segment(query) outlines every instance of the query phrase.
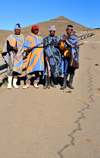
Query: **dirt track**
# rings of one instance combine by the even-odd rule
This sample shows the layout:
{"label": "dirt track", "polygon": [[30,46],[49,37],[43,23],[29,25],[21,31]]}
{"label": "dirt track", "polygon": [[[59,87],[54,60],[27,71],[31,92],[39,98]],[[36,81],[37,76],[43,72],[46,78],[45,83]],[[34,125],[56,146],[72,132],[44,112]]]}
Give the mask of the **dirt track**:
{"label": "dirt track", "polygon": [[[67,93],[70,89],[68,88],[62,92],[58,84],[56,89],[44,90],[42,84],[40,85],[39,89],[34,89],[32,85],[30,89],[24,90],[22,88],[24,82],[22,79],[19,91],[14,89],[10,90],[0,88],[0,158],[100,158],[100,101],[100,91],[96,88],[100,88],[100,45],[98,41],[100,42],[100,35],[98,35],[93,37],[85,39],[85,43],[80,49],[80,69],[75,71],[76,73],[73,84],[75,88],[71,93]],[[62,77],[58,81],[62,81]],[[99,66],[95,66],[97,63]]]}

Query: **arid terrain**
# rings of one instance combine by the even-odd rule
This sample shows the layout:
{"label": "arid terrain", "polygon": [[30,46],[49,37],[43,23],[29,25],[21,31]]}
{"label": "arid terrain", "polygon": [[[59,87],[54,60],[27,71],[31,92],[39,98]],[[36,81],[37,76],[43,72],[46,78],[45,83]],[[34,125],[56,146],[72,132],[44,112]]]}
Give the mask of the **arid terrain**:
{"label": "arid terrain", "polygon": [[80,68],[76,72],[74,79],[73,85],[76,89],[71,90],[67,87],[65,90],[61,91],[60,86],[62,83],[62,77],[58,78],[57,81],[58,84],[55,89],[51,88],[43,91],[42,79],[39,85],[39,89],[35,89],[32,84],[30,89],[25,90],[21,89],[24,84],[25,76],[25,70],[19,80],[19,89],[7,90],[4,86],[0,87],[0,158],[86,158],[100,158],[100,140],[99,142],[100,134],[100,31],[94,36],[78,42],[85,42],[80,48]]}

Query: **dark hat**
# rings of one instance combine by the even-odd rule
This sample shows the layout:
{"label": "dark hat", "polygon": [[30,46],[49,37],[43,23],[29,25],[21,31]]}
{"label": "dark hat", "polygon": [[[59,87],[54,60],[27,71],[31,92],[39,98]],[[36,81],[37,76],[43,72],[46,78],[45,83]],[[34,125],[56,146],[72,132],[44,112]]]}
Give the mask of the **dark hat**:
{"label": "dark hat", "polygon": [[66,29],[66,30],[70,29],[73,30],[73,25],[68,25]]}
{"label": "dark hat", "polygon": [[21,27],[19,23],[18,22],[15,26],[14,31],[17,30],[21,30]]}

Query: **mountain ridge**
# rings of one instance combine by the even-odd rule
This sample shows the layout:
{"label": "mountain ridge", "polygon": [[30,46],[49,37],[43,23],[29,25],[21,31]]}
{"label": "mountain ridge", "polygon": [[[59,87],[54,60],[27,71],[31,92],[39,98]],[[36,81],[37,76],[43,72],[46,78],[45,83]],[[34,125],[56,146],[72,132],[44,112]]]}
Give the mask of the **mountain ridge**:
{"label": "mountain ridge", "polygon": [[[63,16],[61,16],[54,19],[50,19],[49,21],[46,21],[38,23],[24,27],[21,29],[21,33],[24,34],[25,37],[29,34],[31,33],[31,27],[34,25],[38,25],[40,30],[39,31],[43,37],[43,38],[47,36],[48,36],[49,32],[49,29],[50,25],[55,25],[56,27],[56,35],[59,36],[60,36],[66,32],[66,28],[68,24],[74,25],[73,26],[75,32],[84,31],[90,31],[93,29],[84,26],[73,21],[72,21],[69,19]],[[5,30],[0,30],[0,49],[2,49],[5,42],[8,36],[13,33],[13,31]]]}

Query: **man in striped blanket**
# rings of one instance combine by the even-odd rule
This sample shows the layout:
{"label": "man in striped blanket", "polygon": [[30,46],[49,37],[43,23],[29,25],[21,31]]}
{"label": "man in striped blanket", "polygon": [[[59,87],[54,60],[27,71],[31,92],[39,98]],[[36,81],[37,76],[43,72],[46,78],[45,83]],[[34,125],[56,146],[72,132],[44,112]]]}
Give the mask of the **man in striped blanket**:
{"label": "man in striped blanket", "polygon": [[67,82],[67,78],[70,73],[70,78],[68,83],[68,87],[71,89],[74,89],[73,85],[72,87],[73,78],[75,74],[75,71],[78,67],[79,69],[79,46],[78,41],[73,32],[73,27],[72,25],[68,25],[66,30],[66,34],[62,35],[59,40],[60,46],[59,46],[60,48],[63,52],[63,56],[64,68],[63,66],[64,72],[63,70],[64,75],[63,84],[61,88],[60,89],[62,90],[66,88]]}
{"label": "man in striped blanket", "polygon": [[8,67],[8,84],[7,88],[10,89],[12,88],[12,76],[13,78],[13,84],[14,88],[18,89],[19,88],[17,84],[16,85],[18,76],[19,75],[22,73],[22,66],[23,58],[22,54],[24,50],[23,48],[24,44],[24,38],[23,34],[19,34],[21,33],[21,29],[20,24],[16,24],[14,29],[15,33],[9,36],[6,41],[4,46],[2,54],[3,54],[3,53],[7,55],[4,56],[6,63],[7,61]]}

